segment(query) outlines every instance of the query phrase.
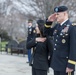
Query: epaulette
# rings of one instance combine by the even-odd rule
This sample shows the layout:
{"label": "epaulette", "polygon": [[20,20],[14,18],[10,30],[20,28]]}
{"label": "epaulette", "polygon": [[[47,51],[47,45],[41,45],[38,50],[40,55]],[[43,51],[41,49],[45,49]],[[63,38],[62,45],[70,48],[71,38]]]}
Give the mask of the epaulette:
{"label": "epaulette", "polygon": [[72,23],[72,26],[76,26],[76,23]]}

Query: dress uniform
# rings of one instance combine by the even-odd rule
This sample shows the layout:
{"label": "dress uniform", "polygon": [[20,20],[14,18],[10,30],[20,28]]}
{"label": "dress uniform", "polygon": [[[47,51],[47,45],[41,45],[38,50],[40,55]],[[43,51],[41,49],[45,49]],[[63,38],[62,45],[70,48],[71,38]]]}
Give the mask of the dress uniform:
{"label": "dress uniform", "polygon": [[[35,35],[35,27],[32,26],[28,26],[28,33],[27,42],[31,40]],[[27,48],[28,52],[28,62],[30,62],[31,54],[31,48]],[[31,23],[31,20],[28,22]]]}
{"label": "dress uniform", "polygon": [[[27,48],[31,48],[31,47],[34,47],[33,63],[32,63],[32,75],[47,75],[47,71],[49,67],[48,55],[49,56],[49,54],[52,56],[52,50],[50,50],[50,47],[52,48],[52,45],[51,46],[48,45],[50,41],[49,41],[49,37],[44,42],[38,42],[38,41],[36,41],[36,37],[38,38],[38,37],[41,37],[39,33],[38,34],[36,34],[36,37],[32,39],[27,43]],[[44,25],[43,24],[44,24],[44,21],[43,20],[39,20],[37,21],[39,25],[38,26],[40,30],[40,32],[43,30],[43,27]],[[42,34],[43,32],[41,33]],[[43,35],[42,38],[43,38]],[[40,26],[39,26],[40,25]],[[50,53],[49,53],[50,52]]]}
{"label": "dress uniform", "polygon": [[[74,75],[75,66],[76,62],[76,24],[72,24],[68,18],[64,23],[61,24],[63,25],[57,24],[52,28],[49,27],[51,26],[52,22],[46,21],[45,27],[44,31],[46,35],[49,35],[53,36],[54,40],[54,46],[52,59],[51,64],[51,66],[54,70],[54,75]],[[59,6],[61,7],[57,7],[53,10],[56,12],[62,12],[67,10],[67,7],[63,6]],[[66,69],[67,67],[73,69],[73,72],[69,73],[66,73]]]}

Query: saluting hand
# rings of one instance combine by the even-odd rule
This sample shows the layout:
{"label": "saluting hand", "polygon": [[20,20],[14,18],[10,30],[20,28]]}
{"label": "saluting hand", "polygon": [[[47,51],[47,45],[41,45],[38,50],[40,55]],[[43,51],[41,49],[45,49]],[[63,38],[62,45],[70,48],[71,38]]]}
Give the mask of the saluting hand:
{"label": "saluting hand", "polygon": [[53,22],[54,21],[56,20],[56,13],[53,14],[48,17],[48,20]]}
{"label": "saluting hand", "polygon": [[46,38],[38,37],[37,39],[36,37],[36,42],[43,42],[47,39]]}

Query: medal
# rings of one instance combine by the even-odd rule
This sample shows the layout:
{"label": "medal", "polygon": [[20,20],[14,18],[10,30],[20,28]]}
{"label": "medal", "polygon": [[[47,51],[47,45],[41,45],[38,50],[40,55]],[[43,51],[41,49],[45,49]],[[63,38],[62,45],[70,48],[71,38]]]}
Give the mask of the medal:
{"label": "medal", "polygon": [[53,32],[56,33],[58,31],[56,30]]}
{"label": "medal", "polygon": [[67,41],[64,39],[62,39],[62,43],[65,43]]}
{"label": "medal", "polygon": [[60,35],[63,35],[61,32]]}
{"label": "medal", "polygon": [[67,36],[69,34],[64,34]]}

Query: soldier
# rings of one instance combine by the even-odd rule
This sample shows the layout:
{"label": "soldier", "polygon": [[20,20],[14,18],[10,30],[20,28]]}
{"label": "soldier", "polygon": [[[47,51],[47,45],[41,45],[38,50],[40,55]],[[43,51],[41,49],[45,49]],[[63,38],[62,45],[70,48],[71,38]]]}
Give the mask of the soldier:
{"label": "soldier", "polygon": [[[28,21],[28,33],[27,42],[31,40],[35,35],[35,27],[32,26],[32,20],[30,18]],[[27,48],[28,52],[28,59],[27,63],[31,62],[30,61],[31,53],[31,48]]]}
{"label": "soldier", "polygon": [[[54,47],[53,54],[51,62],[51,67],[52,67],[54,71],[54,75],[74,75],[76,60],[76,24],[72,24],[69,19],[68,16],[68,10],[67,12],[68,8],[65,6],[58,6],[60,7],[55,7],[54,10],[55,13],[49,16],[47,20],[46,21],[45,27],[44,31],[45,29],[44,33],[48,36],[50,35],[53,36],[54,40]],[[53,28],[52,26],[52,22],[55,22],[53,21],[57,21],[57,23]]]}

